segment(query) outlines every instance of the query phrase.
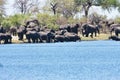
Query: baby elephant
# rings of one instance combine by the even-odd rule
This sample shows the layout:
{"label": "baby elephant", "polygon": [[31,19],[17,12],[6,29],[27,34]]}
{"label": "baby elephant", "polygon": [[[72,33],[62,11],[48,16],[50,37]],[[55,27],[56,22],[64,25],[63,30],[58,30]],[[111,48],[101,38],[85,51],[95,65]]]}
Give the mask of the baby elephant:
{"label": "baby elephant", "polygon": [[111,36],[108,38],[116,41],[120,41],[120,38],[117,36]]}

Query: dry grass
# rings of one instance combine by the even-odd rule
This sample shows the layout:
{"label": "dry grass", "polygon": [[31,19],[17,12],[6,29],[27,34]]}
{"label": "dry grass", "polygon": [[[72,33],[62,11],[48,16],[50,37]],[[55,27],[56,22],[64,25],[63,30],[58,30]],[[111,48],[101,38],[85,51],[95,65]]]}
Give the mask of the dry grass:
{"label": "dry grass", "polygon": [[[17,44],[26,42],[26,40],[22,41],[18,40],[18,36],[12,36],[12,42],[13,44]],[[25,40],[25,37],[24,38]]]}
{"label": "dry grass", "polygon": [[98,40],[108,40],[108,37],[111,35],[109,34],[101,34],[96,37],[90,38],[92,37],[83,37],[80,35],[81,36],[81,40],[85,41]]}

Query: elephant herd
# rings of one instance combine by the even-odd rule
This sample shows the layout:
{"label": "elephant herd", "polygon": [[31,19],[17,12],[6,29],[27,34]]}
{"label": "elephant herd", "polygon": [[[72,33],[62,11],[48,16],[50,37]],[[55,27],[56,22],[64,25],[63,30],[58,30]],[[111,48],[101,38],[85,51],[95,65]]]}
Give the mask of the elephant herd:
{"label": "elephant herd", "polygon": [[[89,23],[78,24],[74,24],[70,25],[71,24],[65,25],[61,25],[58,30],[50,29],[49,29],[46,27],[42,27],[42,29],[39,25],[41,24],[37,21],[39,20],[30,20],[29,22],[28,20],[24,26],[16,27],[10,27],[10,28],[7,32],[5,28],[4,30],[4,27],[0,27],[0,43],[3,42],[4,44],[11,43],[12,43],[12,36],[18,36],[18,40],[24,40],[22,41],[26,40],[29,43],[41,43],[45,42],[49,43],[54,42],[64,42],[75,41],[73,42],[77,41],[81,41],[81,37],[78,34],[78,32],[81,32],[82,36],[89,37],[89,35],[92,39],[95,35],[95,38],[99,33],[100,35],[100,28],[102,28],[102,26],[103,25],[99,24],[94,25]],[[110,39],[116,40],[118,41],[119,39],[118,34],[119,36],[120,30],[120,24],[113,24],[115,23],[111,24],[110,23],[109,27],[111,35],[109,38]],[[114,31],[116,36],[112,36],[112,32]]]}
{"label": "elephant herd", "polygon": [[34,43],[38,43],[41,42],[39,43],[45,42],[49,43],[54,42],[61,42],[76,41],[80,41],[81,40],[77,33],[78,29],[77,31],[78,27],[75,27],[79,25],[78,24],[74,25],[72,28],[71,27],[69,32],[67,29],[63,29],[55,30],[46,28],[48,27],[41,28],[38,26],[32,26],[29,24],[25,25],[27,26],[22,26],[17,29],[17,32],[19,40],[23,40],[24,36],[25,35],[28,42],[28,43],[32,43],[30,42]]}

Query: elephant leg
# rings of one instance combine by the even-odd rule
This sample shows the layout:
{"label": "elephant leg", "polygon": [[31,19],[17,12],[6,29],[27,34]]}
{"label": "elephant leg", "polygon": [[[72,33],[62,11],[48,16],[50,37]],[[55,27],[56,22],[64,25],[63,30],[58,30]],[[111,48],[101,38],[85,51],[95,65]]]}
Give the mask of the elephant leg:
{"label": "elephant leg", "polygon": [[15,33],[13,31],[13,36],[15,36]]}
{"label": "elephant leg", "polygon": [[110,31],[110,35],[112,36],[112,31]]}
{"label": "elephant leg", "polygon": [[19,36],[19,40],[23,40],[23,34],[19,34],[21,35],[17,35]]}
{"label": "elephant leg", "polygon": [[11,41],[8,42],[12,43],[12,39],[8,39]]}
{"label": "elephant leg", "polygon": [[118,36],[118,32],[115,32],[115,35]]}
{"label": "elephant leg", "polygon": [[[95,31],[95,33],[95,38],[97,35]],[[92,34],[93,36],[93,33]]]}
{"label": "elephant leg", "polygon": [[31,41],[32,40],[28,39],[28,43],[31,43]]}
{"label": "elephant leg", "polygon": [[91,36],[92,39],[93,37],[93,31],[90,36]]}
{"label": "elephant leg", "polygon": [[23,40],[23,33],[21,36],[21,40]]}
{"label": "elephant leg", "polygon": [[38,39],[37,38],[35,42],[38,43]]}
{"label": "elephant leg", "polygon": [[48,37],[47,42],[50,43],[50,38],[49,39]]}
{"label": "elephant leg", "polygon": [[90,36],[89,35],[89,33],[86,33],[86,37]]}
{"label": "elephant leg", "polygon": [[39,37],[39,42],[42,43],[44,41],[40,38]]}
{"label": "elephant leg", "polygon": [[35,39],[32,39],[32,42],[35,43]]}
{"label": "elephant leg", "polygon": [[4,42],[4,44],[7,44],[8,43],[8,39],[5,39]]}

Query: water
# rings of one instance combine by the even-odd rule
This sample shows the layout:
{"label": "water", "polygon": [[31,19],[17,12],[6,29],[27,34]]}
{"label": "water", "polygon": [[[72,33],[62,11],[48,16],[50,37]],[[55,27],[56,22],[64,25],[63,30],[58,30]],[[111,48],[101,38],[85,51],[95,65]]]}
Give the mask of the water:
{"label": "water", "polygon": [[46,44],[48,43],[42,44],[16,44],[4,45],[0,45],[0,80],[119,80],[120,78],[120,42],[114,41],[84,41],[82,42],[78,42],[58,43],[54,43]]}

